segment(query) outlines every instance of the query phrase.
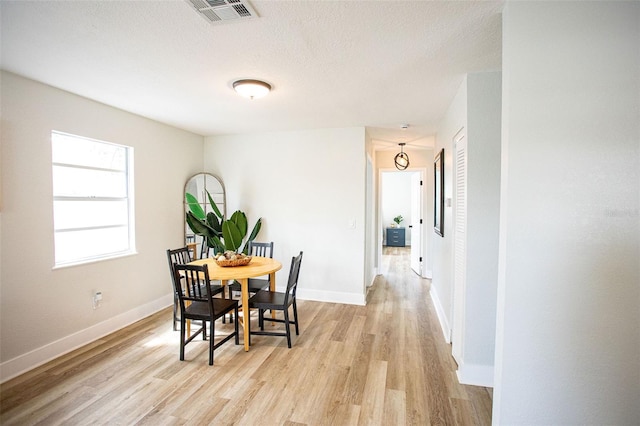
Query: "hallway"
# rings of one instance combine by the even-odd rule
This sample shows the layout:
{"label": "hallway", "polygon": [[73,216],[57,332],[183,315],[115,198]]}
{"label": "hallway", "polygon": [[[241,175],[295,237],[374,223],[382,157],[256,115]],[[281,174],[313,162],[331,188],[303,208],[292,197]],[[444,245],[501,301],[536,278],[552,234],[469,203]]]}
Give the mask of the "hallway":
{"label": "hallway", "polygon": [[[408,389],[421,383],[425,384],[424,393],[416,392],[415,394],[428,411],[430,424],[462,424],[487,425],[491,424],[492,389],[474,386],[459,385],[456,375],[456,365],[451,355],[451,346],[445,342],[429,293],[430,280],[419,277],[410,267],[410,247],[383,247],[381,272],[368,296],[368,309],[382,304],[390,324],[395,321],[396,330],[389,336],[398,357],[403,357],[404,363],[411,363],[404,366],[396,362],[389,362],[390,369],[406,370],[404,376],[411,379],[400,386],[387,379],[387,388],[404,387]],[[420,365],[420,360],[426,361]]]}

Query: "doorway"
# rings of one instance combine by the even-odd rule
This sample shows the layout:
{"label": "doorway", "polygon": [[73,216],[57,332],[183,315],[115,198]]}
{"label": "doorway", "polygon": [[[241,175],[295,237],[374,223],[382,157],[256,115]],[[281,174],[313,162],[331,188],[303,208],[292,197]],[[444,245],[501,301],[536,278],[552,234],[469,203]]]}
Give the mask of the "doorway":
{"label": "doorway", "polygon": [[417,275],[424,276],[425,269],[424,264],[424,211],[423,207],[424,193],[424,177],[425,171],[420,169],[402,171],[392,170],[380,170],[380,192],[379,225],[382,235],[380,242],[379,253],[383,252],[383,248],[394,247],[403,247],[410,248],[411,268]]}

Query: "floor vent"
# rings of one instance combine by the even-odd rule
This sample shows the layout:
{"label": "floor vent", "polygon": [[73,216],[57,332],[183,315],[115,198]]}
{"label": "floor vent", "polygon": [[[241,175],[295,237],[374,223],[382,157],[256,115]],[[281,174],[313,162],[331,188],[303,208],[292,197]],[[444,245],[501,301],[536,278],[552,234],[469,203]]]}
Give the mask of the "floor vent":
{"label": "floor vent", "polygon": [[247,0],[185,0],[192,5],[201,16],[209,22],[214,24],[232,21],[251,19],[259,16],[253,9]]}

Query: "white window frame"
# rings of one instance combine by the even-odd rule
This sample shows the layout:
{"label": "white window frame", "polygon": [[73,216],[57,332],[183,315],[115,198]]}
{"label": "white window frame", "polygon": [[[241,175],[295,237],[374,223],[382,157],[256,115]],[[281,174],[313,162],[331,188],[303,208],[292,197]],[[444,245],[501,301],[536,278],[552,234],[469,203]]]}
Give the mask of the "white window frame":
{"label": "white window frame", "polygon": [[[85,202],[126,201],[127,211],[127,223],[123,225],[89,226],[68,227],[56,229],[56,221],[54,217],[54,269],[106,260],[136,254],[135,241],[135,231],[133,161],[134,151],[132,147],[99,140],[57,131],[52,131],[52,159],[54,152],[54,138],[58,137],[71,138],[89,143],[109,145],[124,149],[126,158],[124,171],[120,170],[92,166],[88,160],[86,164],[56,162],[52,161],[52,167],[64,167],[87,170],[124,173],[126,181],[126,193],[123,197],[103,196],[97,195],[80,196],[56,195],[55,173],[52,178],[53,188],[53,204],[55,212],[56,201],[80,201]],[[57,250],[57,237],[63,233],[71,232],[93,231],[103,229],[121,228],[126,227],[127,243],[126,249],[120,250],[107,250],[84,256],[80,255],[59,262]],[[99,246],[100,242],[91,240],[86,244],[92,244],[94,248]]]}

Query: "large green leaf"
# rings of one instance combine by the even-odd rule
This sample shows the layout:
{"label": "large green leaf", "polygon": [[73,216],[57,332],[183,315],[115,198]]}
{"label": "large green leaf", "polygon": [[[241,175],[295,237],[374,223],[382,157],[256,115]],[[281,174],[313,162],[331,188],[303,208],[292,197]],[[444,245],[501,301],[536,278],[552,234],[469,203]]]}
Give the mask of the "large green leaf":
{"label": "large green leaf", "polygon": [[237,227],[241,235],[242,240],[246,236],[247,232],[248,225],[246,216],[244,212],[237,210],[233,214],[229,220],[234,223]]}
{"label": "large green leaf", "polygon": [[248,241],[254,241],[261,228],[261,218],[259,218],[254,226],[254,227],[249,237]]}
{"label": "large green leaf", "polygon": [[229,220],[223,222],[222,229],[225,247],[227,251],[228,250],[237,251],[240,246],[242,245],[243,235],[241,235],[240,231],[234,222]]}
{"label": "large green leaf", "polygon": [[225,248],[223,242],[216,236],[212,236],[208,238],[207,239],[207,245],[210,247],[214,248],[214,254],[218,254],[224,252]]}
{"label": "large green leaf", "polygon": [[189,193],[185,193],[185,198],[191,212],[199,219],[204,220],[205,218],[205,213],[202,207],[198,201],[196,197]]}
{"label": "large green leaf", "polygon": [[221,235],[222,231],[222,224],[218,219],[218,218],[213,212],[209,212],[206,217],[206,221],[207,225],[215,231],[217,235]]}
{"label": "large green leaf", "polygon": [[217,205],[214,201],[209,192],[207,190],[207,194],[209,201],[209,202],[212,208],[216,214],[218,218],[223,219],[223,216],[220,211]]}
{"label": "large green leaf", "polygon": [[201,235],[206,237],[210,237],[211,235],[215,235],[215,231],[207,225],[204,221],[200,220],[190,211],[186,213],[186,221],[191,230],[197,235]]}
{"label": "large green leaf", "polygon": [[249,237],[245,243],[242,249],[242,253],[248,254],[248,246],[251,241],[255,240],[255,239],[261,228],[261,218],[259,218],[254,226],[254,227]]}

